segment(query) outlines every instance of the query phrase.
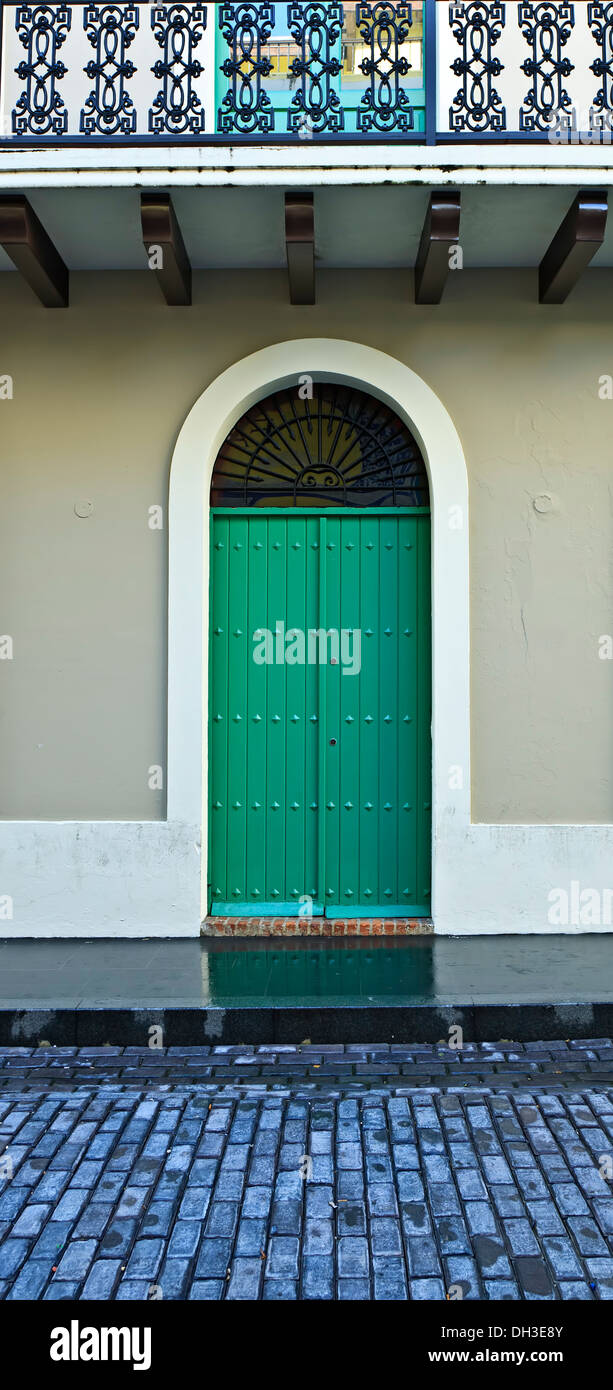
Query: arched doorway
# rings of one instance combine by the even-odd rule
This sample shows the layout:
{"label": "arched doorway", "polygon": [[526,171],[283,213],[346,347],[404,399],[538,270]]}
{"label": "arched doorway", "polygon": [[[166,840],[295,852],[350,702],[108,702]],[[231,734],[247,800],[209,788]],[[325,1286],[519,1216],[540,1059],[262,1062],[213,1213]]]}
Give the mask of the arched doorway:
{"label": "arched doorway", "polygon": [[218,450],[211,481],[208,911],[225,916],[310,914],[336,917],[429,915],[431,908],[431,642],[429,482],[420,446],[405,421],[383,400],[347,383],[303,377],[249,406]]}
{"label": "arched doorway", "polygon": [[[178,435],[172,457],[169,500],[168,671],[168,750],[167,843],[181,848],[181,887],[189,906],[181,911],[196,931],[207,910],[209,881],[209,766],[210,483],[215,460],[227,436],[244,413],[273,390],[287,388],[308,372],[316,380],[358,386],[387,404],[411,430],[427,463],[431,508],[432,566],[432,915],[436,932],[459,935],[470,930],[471,911],[484,862],[484,839],[470,821],[469,500],[467,469],[461,441],[445,405],[427,383],[405,363],[375,348],[344,339],[302,338],[274,343],[236,361],[212,380],[197,398]],[[483,893],[490,894],[492,879],[485,876]]]}

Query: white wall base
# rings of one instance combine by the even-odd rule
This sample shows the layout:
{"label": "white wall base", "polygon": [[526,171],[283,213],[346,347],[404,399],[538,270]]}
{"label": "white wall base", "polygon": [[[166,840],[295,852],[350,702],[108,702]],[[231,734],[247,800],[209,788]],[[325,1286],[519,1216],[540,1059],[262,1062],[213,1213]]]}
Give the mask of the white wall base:
{"label": "white wall base", "polygon": [[[194,937],[200,933],[200,827],[178,822],[20,822],[0,822],[0,938],[52,937]],[[5,895],[12,899],[12,918],[6,918]]]}
{"label": "white wall base", "polygon": [[[0,915],[6,894],[13,900],[13,918],[0,916],[0,938],[86,938],[197,937],[200,931],[200,827],[174,822],[103,822],[0,822]],[[578,920],[573,920],[571,883],[575,882],[574,899],[588,890],[602,895],[613,887],[613,825],[472,825],[459,837],[455,826],[448,836],[442,827],[433,851],[439,868],[435,932],[442,935],[535,934],[610,932],[613,926],[605,921],[581,921],[590,911],[582,905]],[[567,890],[570,911],[567,925],[549,922],[550,890]]]}
{"label": "white wall base", "polygon": [[[432,851],[439,868],[437,909],[435,913],[435,931],[442,935],[537,934],[612,932],[613,925],[606,921],[606,896],[613,888],[613,825],[546,825],[470,824],[459,837],[453,824],[441,829]],[[568,895],[568,921],[549,920],[553,909],[550,893],[563,891]]]}

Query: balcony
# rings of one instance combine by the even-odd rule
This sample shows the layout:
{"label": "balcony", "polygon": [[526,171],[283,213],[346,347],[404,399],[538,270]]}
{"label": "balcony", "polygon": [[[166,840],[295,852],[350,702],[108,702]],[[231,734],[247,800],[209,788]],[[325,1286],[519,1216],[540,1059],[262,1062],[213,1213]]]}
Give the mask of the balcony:
{"label": "balcony", "polygon": [[491,3],[418,0],[414,3],[46,4],[1,4],[2,56],[0,75],[0,147],[4,149],[77,146],[137,147],[338,144],[439,145],[480,143],[610,144],[613,127],[613,0],[575,3]]}

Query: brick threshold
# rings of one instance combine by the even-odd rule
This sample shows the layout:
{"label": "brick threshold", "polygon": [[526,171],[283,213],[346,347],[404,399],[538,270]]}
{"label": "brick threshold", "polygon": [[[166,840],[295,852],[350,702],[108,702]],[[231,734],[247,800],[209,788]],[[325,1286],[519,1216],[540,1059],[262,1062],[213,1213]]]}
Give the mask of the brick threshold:
{"label": "brick threshold", "polygon": [[334,918],[316,917],[308,919],[303,917],[241,917],[207,916],[202,924],[200,935],[206,937],[347,937],[402,936],[432,934],[434,929],[431,918],[390,918]]}

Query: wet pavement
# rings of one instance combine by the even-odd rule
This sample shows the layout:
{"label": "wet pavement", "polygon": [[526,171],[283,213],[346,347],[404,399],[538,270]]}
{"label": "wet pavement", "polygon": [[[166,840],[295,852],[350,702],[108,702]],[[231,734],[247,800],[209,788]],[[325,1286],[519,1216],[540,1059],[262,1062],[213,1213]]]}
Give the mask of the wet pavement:
{"label": "wet pavement", "polygon": [[249,1046],[0,1049],[0,1297],[5,1299],[378,1300],[608,1300],[613,1298],[613,1042],[605,1037],[581,1041],[445,1045]]}
{"label": "wet pavement", "polygon": [[84,1009],[87,1005],[202,1007],[321,1005],[332,1007],[371,1004],[394,1006],[420,1005],[534,1003],[613,1001],[613,934],[510,936],[452,938],[432,936],[323,940],[318,938],[249,940],[210,939],[156,940],[0,940],[0,1009],[23,1007]]}

